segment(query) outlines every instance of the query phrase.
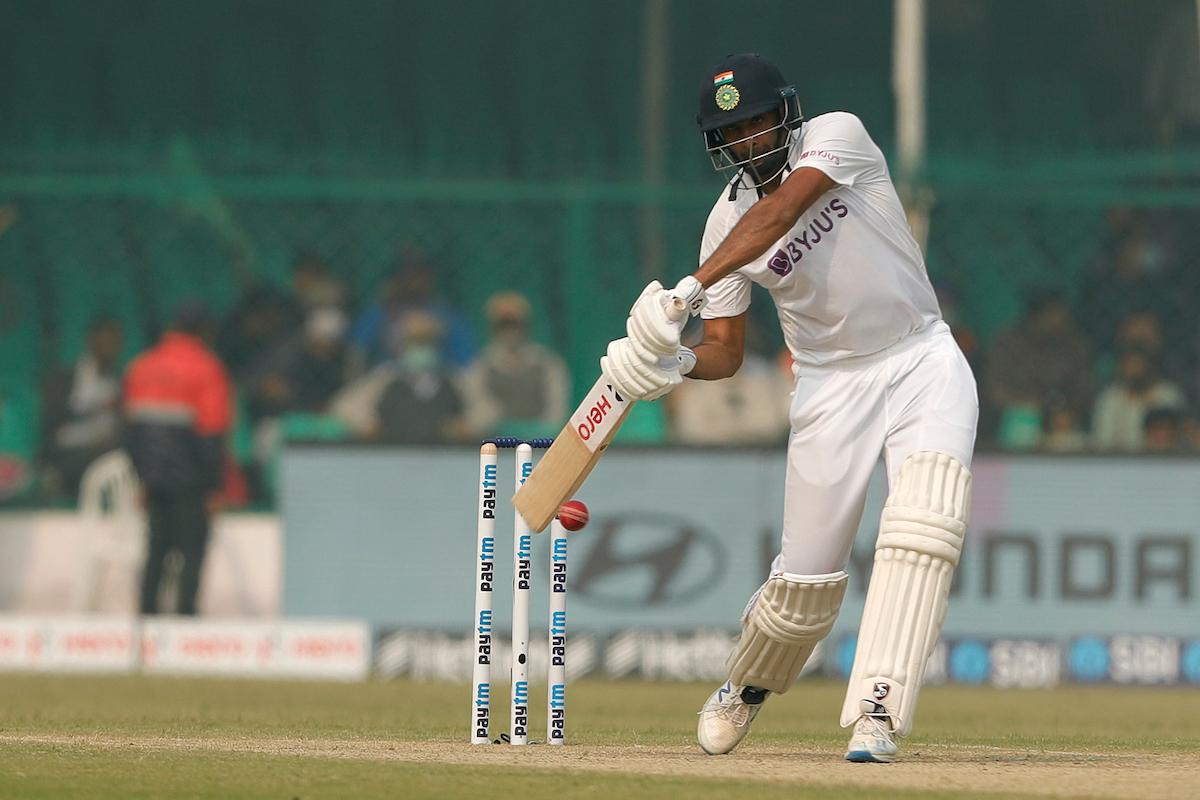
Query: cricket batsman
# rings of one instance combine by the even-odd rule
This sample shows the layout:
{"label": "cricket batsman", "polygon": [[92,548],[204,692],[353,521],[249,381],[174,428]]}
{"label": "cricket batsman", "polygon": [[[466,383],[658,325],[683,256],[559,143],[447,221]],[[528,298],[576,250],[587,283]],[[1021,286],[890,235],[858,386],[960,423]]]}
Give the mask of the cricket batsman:
{"label": "cricket batsman", "polygon": [[[742,364],[751,282],[770,290],[795,366],[781,546],[764,584],[751,596],[742,616],[742,633],[728,661],[728,679],[699,711],[698,744],[711,755],[730,753],[742,740],[770,695],[786,693],[835,621],[847,587],[847,565],[873,467],[882,454],[889,485],[841,725],[853,728],[845,758],[855,762],[891,762],[897,753],[897,738],[910,733],[926,665],[945,618],[951,577],[960,557],[969,512],[970,470],[978,412],[975,380],[941,313],[882,153],[856,116],[840,111],[804,119],[795,89],[772,63],[757,54],[730,55],[703,75],[697,120],[714,167],[730,176],[707,219],[697,271],[669,291],[653,281],[631,307],[626,337],[610,343],[600,367],[615,387],[635,399],[657,400],[687,377],[704,381],[731,377]],[[692,350],[680,346],[681,325],[665,309],[679,298],[704,319],[702,342]]]}

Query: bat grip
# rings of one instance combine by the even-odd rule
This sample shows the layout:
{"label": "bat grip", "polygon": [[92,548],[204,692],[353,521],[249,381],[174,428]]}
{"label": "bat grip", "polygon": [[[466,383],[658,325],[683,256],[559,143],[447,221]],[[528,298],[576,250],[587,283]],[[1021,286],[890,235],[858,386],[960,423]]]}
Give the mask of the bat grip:
{"label": "bat grip", "polygon": [[678,297],[671,297],[670,301],[667,305],[665,309],[668,318],[673,322],[677,322],[685,318],[687,314],[687,305],[684,300]]}

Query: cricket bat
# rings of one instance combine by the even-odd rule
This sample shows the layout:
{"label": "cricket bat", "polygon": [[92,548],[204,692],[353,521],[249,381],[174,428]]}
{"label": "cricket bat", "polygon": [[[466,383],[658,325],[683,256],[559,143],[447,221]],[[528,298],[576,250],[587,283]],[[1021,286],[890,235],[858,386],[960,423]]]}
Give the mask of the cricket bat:
{"label": "cricket bat", "polygon": [[[627,417],[635,402],[615,389],[606,377],[602,374],[513,498],[513,504],[529,528],[536,532],[544,530],[566,500],[570,499],[585,481]],[[674,298],[665,311],[674,322],[684,318],[688,307],[683,299]]]}

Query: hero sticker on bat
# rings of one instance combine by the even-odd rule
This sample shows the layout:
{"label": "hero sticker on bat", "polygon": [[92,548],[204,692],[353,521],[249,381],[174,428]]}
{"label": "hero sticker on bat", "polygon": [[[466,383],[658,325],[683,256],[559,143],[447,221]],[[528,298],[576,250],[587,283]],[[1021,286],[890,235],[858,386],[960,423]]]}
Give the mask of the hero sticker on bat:
{"label": "hero sticker on bat", "polygon": [[623,396],[610,384],[605,381],[598,381],[572,416],[570,422],[572,428],[590,452],[595,452],[604,442],[610,432],[621,418],[623,410],[631,401]]}

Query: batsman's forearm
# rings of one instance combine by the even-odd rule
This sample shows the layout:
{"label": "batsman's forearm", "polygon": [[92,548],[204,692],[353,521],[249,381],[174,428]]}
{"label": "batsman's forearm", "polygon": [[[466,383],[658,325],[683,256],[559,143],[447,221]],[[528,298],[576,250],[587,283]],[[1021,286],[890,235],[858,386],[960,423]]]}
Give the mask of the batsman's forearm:
{"label": "batsman's forearm", "polygon": [[742,360],[741,356],[736,352],[716,343],[702,343],[693,348],[696,358],[696,364],[687,374],[688,378],[703,380],[720,380],[733,376],[741,366]]}
{"label": "batsman's forearm", "polygon": [[760,256],[786,233],[795,223],[799,216],[773,195],[762,199],[751,208],[732,229],[723,241],[694,275],[706,289],[735,270]]}

